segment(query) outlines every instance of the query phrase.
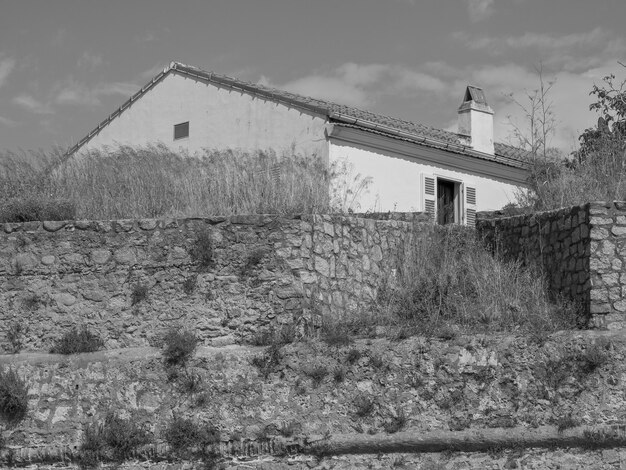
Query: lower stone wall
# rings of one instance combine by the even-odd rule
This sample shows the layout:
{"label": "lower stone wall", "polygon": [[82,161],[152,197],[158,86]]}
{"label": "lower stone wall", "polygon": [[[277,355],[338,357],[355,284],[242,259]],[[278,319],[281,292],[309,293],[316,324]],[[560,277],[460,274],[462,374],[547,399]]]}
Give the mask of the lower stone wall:
{"label": "lower stone wall", "polygon": [[479,212],[476,227],[478,232],[495,250],[506,258],[518,260],[526,264],[535,264],[545,272],[551,290],[576,301],[584,308],[584,314],[589,314],[589,297],[591,286],[589,270],[590,242],[589,238],[590,228],[587,205],[511,217],[498,217],[493,213]]}
{"label": "lower stone wall", "polygon": [[[475,335],[446,341],[429,338],[412,338],[398,342],[381,339],[359,340],[347,346],[333,347],[313,340],[284,346],[269,371],[262,371],[253,358],[264,357],[267,348],[237,346],[201,347],[185,367],[166,368],[159,348],[130,348],[67,356],[33,353],[0,356],[0,369],[12,368],[28,386],[28,411],[24,421],[9,427],[0,420],[0,437],[5,446],[0,451],[0,468],[7,466],[8,459],[21,466],[48,461],[75,461],[87,425],[102,423],[110,411],[145,428],[151,437],[149,447],[140,453],[141,459],[163,460],[177,457],[166,445],[165,431],[176,416],[219,429],[219,450],[234,470],[238,462],[265,458],[267,462],[284,462],[290,453],[293,463],[323,468],[322,462],[301,453],[306,444],[344,436],[385,437],[400,432],[419,437],[439,434],[442,443],[450,433],[460,432],[477,439],[486,434],[539,430],[551,426],[555,436],[560,422],[573,426],[607,426],[621,424],[626,411],[623,395],[626,370],[624,336],[615,332],[590,332],[561,333],[541,344],[529,337]],[[458,455],[451,448],[447,459],[437,456],[433,459],[444,464],[441,468],[503,468],[498,466],[480,467],[495,458],[486,454]],[[350,457],[342,456],[338,468],[350,468]],[[527,450],[519,449],[515,457],[509,455],[501,461],[520,459]],[[427,456],[421,456],[407,461],[426,464]],[[547,460],[538,457],[534,468],[543,468]],[[472,460],[473,465],[455,466],[456,461]],[[186,386],[188,377],[194,377],[195,387]],[[384,462],[394,462],[393,456],[386,456]],[[265,468],[281,468],[268,463]]]}

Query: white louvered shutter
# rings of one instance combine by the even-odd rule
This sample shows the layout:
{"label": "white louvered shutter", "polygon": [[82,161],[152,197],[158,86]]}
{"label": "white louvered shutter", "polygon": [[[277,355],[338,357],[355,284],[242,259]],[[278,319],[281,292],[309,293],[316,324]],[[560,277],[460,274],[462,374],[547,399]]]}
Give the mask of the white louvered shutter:
{"label": "white louvered shutter", "polygon": [[432,215],[433,220],[436,220],[436,180],[434,176],[426,174],[422,174],[422,185],[423,211],[428,213]]}
{"label": "white louvered shutter", "polygon": [[471,186],[466,184],[465,187],[465,225],[474,227],[476,223],[477,197],[477,191],[475,186]]}

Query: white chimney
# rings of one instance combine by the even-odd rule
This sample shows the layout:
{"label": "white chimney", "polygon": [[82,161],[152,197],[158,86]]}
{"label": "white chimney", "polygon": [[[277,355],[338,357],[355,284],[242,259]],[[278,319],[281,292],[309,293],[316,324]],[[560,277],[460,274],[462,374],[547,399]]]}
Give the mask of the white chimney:
{"label": "white chimney", "polygon": [[458,133],[462,138],[466,138],[468,143],[474,150],[492,155],[494,154],[493,131],[493,111],[487,103],[483,90],[480,88],[472,86],[467,86],[464,97],[463,102],[458,110]]}

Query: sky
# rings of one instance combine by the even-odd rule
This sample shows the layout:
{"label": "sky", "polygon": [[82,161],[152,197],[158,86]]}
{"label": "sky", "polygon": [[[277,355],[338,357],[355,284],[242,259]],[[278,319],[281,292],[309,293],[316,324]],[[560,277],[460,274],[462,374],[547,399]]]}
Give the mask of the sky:
{"label": "sky", "polygon": [[603,77],[613,72],[620,79],[626,78],[626,69],[617,62],[626,63],[626,0],[123,0],[0,0],[0,150],[50,149],[54,146],[69,146],[79,140],[173,60],[214,72],[456,132],[457,112],[467,84],[482,87],[495,114],[495,135],[497,141],[515,143],[512,124],[524,129],[526,121],[511,95],[526,106],[526,96],[539,86],[537,71],[541,67],[545,83],[555,82],[548,96],[558,125],[550,144],[567,152],[574,150],[581,131],[597,122],[598,115],[589,110],[593,83],[601,84]]}

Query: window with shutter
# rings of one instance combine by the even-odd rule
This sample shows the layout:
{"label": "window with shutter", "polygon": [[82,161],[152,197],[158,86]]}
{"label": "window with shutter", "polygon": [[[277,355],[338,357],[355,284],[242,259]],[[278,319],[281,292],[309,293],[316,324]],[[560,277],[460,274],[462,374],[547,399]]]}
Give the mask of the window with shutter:
{"label": "window with shutter", "polygon": [[189,121],[174,125],[174,140],[182,139],[183,138],[189,137]]}
{"label": "window with shutter", "polygon": [[437,218],[436,217],[436,178],[431,175],[422,174],[422,185],[423,211],[428,213],[432,215],[433,219]]}
{"label": "window with shutter", "polygon": [[475,226],[476,222],[477,195],[476,188],[472,186],[465,185],[465,221],[466,225],[471,226]]}

